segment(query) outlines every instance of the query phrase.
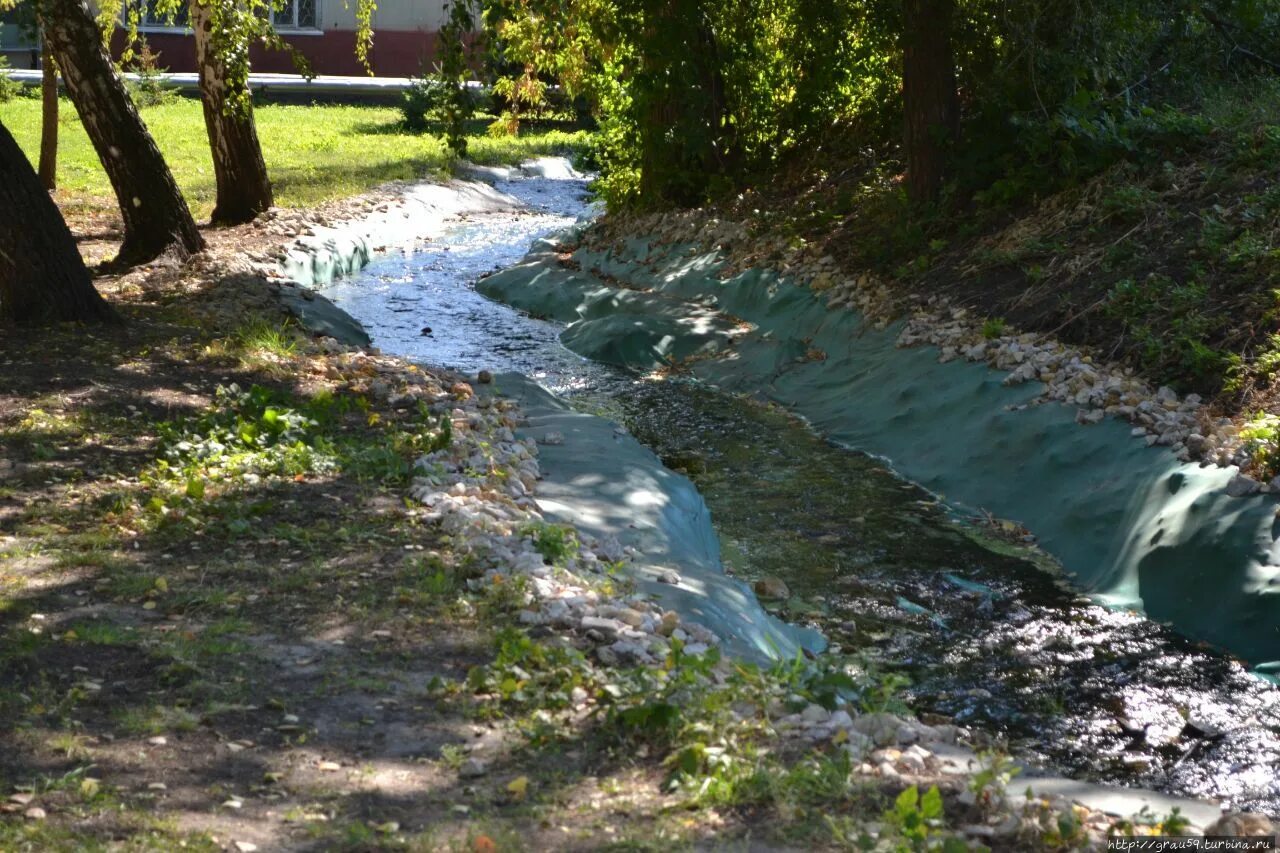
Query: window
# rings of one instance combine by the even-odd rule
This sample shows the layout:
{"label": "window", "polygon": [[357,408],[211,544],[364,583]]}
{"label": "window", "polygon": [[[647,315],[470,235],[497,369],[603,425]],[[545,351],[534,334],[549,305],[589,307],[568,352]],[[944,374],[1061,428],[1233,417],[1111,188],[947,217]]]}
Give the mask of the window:
{"label": "window", "polygon": [[[282,4],[277,1],[268,14],[274,28],[281,31],[317,29],[319,25],[318,0],[285,0]],[[141,29],[184,29],[188,27],[188,11],[185,4],[171,17],[155,12],[156,0],[139,0],[141,15],[139,25]]]}
{"label": "window", "polygon": [[282,7],[271,11],[270,15],[273,26],[278,30],[315,29],[319,26],[317,10],[318,0],[286,0]]}
{"label": "window", "polygon": [[188,10],[185,4],[181,5],[172,16],[157,12],[155,0],[139,0],[139,28],[144,29],[171,29],[175,28],[184,29],[188,27]]}
{"label": "window", "polygon": [[34,32],[34,28],[29,20],[24,21],[17,10],[0,12],[0,51],[13,51],[32,50],[39,46]]}

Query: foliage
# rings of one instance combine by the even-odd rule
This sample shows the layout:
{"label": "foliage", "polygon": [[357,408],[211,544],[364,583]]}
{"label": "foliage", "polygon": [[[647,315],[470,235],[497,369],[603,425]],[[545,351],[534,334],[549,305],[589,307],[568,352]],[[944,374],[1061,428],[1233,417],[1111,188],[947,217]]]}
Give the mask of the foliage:
{"label": "foliage", "polygon": [[1153,272],[1140,281],[1125,278],[1113,285],[1105,303],[1106,313],[1124,324],[1125,330],[1135,340],[1143,368],[1158,374],[1173,372],[1196,377],[1212,376],[1223,369],[1227,356],[1204,343],[1213,322],[1205,310],[1207,291],[1205,284],[1194,280],[1179,283]]}
{"label": "foliage", "polygon": [[520,532],[532,538],[536,549],[547,562],[560,565],[565,563],[577,555],[580,546],[575,529],[569,525],[535,522],[525,526]]}
{"label": "foliage", "polygon": [[[483,24],[497,54],[495,89],[508,103],[494,129],[508,132],[559,87],[586,98],[603,122],[598,156],[604,172],[600,188],[612,205],[646,202],[692,203],[736,190],[801,151],[858,151],[870,162],[895,159],[900,126],[900,3],[788,0],[763,4],[728,0],[689,0],[657,6],[625,0],[497,0],[486,5]],[[1251,56],[1273,57],[1280,42],[1280,11],[1264,0],[1201,0],[1171,7],[1157,0],[1097,0],[1068,4],[1040,0],[1012,5],[998,0],[959,0],[955,48],[959,86],[965,97],[965,131],[956,154],[954,198],[983,192],[987,201],[1008,204],[1078,181],[1119,160],[1196,144],[1207,128],[1179,110],[1180,103],[1194,98],[1207,80],[1268,69]]]}
{"label": "foliage", "polygon": [[19,82],[11,78],[6,73],[9,68],[8,58],[0,54],[0,104],[9,101],[19,95],[23,87]]}
{"label": "foliage", "polygon": [[968,846],[962,838],[948,835],[940,831],[944,819],[942,796],[937,786],[932,786],[922,795],[917,787],[913,785],[902,792],[895,801],[893,807],[885,812],[884,821],[894,835],[903,841],[906,849],[923,850],[941,850],[949,853],[968,850]]}
{"label": "foliage", "polygon": [[1240,432],[1240,436],[1260,475],[1270,478],[1280,474],[1280,416],[1259,412],[1244,424]]}
{"label": "foliage", "polygon": [[444,129],[443,140],[451,154],[460,158],[467,155],[466,123],[475,113],[475,102],[469,90],[469,70],[470,50],[467,39],[475,27],[472,0],[452,0],[444,5],[449,15],[439,33],[438,40],[440,55],[439,67],[433,82],[437,85],[437,110]]}
{"label": "foliage", "polygon": [[980,332],[985,340],[994,340],[999,338],[1005,334],[1007,330],[1007,322],[1002,318],[990,318],[984,321]]}
{"label": "foliage", "polygon": [[127,85],[134,104],[139,108],[155,107],[170,103],[178,97],[176,91],[166,86],[164,80],[164,70],[158,66],[159,54],[151,52],[148,42],[142,40],[136,54],[133,69],[137,78],[129,80]]}
{"label": "foliage", "polygon": [[360,417],[360,399],[326,394],[303,399],[257,386],[244,390],[233,384],[217,388],[213,407],[196,418],[158,424],[160,457],[142,478],[152,488],[144,508],[161,519],[200,516],[201,508],[228,490],[257,485],[269,479],[302,480],[309,476],[347,474],[363,481],[407,483],[417,457],[448,447],[453,437],[447,416],[433,417],[421,406],[415,421],[402,425],[370,420],[364,427],[383,426],[376,440],[350,433],[343,424],[348,417]]}

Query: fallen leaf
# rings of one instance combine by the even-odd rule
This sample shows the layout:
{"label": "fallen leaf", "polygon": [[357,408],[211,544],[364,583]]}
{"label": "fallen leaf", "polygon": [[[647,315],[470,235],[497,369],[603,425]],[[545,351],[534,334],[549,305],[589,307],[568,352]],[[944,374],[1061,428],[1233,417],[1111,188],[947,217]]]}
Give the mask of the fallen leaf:
{"label": "fallen leaf", "polygon": [[507,784],[507,790],[516,801],[523,800],[526,794],[529,782],[527,776],[519,776]]}

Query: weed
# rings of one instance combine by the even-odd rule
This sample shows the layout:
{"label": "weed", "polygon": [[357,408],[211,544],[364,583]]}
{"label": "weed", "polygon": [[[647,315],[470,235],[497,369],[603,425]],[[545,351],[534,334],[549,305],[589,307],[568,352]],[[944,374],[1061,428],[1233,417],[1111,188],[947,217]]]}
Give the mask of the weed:
{"label": "weed", "polygon": [[996,340],[1005,334],[1007,329],[1007,324],[1005,320],[1001,318],[988,318],[983,324],[981,331],[983,338],[987,340]]}
{"label": "weed", "polygon": [[292,357],[297,351],[298,343],[298,335],[294,324],[287,322],[277,325],[268,322],[266,318],[259,316],[251,319],[233,333],[232,340],[243,350],[253,353],[267,353],[282,358]]}
{"label": "weed", "polygon": [[1280,416],[1259,412],[1241,427],[1240,436],[1258,471],[1267,479],[1280,474]]}
{"label": "weed", "polygon": [[973,793],[980,808],[993,810],[1003,803],[1008,783],[1022,771],[1005,752],[995,749],[978,752],[979,769],[968,781],[969,790]]}
{"label": "weed", "polygon": [[563,565],[577,554],[580,546],[575,529],[571,525],[554,524],[542,522],[533,522],[523,526],[520,531],[521,535],[532,538],[535,548],[549,564]]}

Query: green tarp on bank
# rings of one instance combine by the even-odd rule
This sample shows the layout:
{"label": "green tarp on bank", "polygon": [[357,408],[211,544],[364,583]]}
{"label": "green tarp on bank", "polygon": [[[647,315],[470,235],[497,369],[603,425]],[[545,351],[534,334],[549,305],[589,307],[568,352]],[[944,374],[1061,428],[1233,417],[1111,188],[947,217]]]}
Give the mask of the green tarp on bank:
{"label": "green tarp on bank", "polygon": [[633,551],[624,565],[640,590],[681,615],[684,621],[698,622],[716,633],[729,654],[762,663],[799,656],[802,648],[817,653],[825,647],[825,639],[816,631],[784,623],[766,612],[746,584],[725,574],[720,557],[719,542],[707,506],[691,481],[665,467],[653,453],[605,419],[576,411],[532,380],[515,372],[495,376],[495,391],[519,402],[526,422],[518,433],[544,442],[550,433],[561,437],[554,443],[544,443],[539,450],[540,479],[535,497],[541,514],[552,521],[572,524],[582,533],[601,542],[612,540]]}
{"label": "green tarp on bank", "polygon": [[[1137,607],[1190,636],[1220,645],[1258,666],[1280,659],[1280,571],[1277,549],[1277,501],[1268,496],[1229,498],[1224,491],[1235,470],[1179,463],[1166,448],[1150,448],[1130,435],[1130,425],[1110,419],[1089,427],[1075,423],[1076,408],[1052,402],[1028,406],[1042,390],[1038,383],[1005,387],[1002,374],[980,363],[938,362],[935,347],[895,348],[900,325],[878,330],[854,312],[829,310],[819,297],[766,271],[749,270],[721,280],[718,257],[683,246],[657,248],[638,238],[616,253],[575,252],[575,270],[560,263],[548,244],[537,245],[526,262],[479,282],[480,292],[537,315],[565,322],[564,345],[584,356],[645,371],[691,354],[716,354],[693,365],[696,377],[726,390],[768,397],[803,416],[832,441],[886,458],[899,473],[931,490],[959,509],[984,509],[1027,526],[1046,550],[1059,559],[1077,587],[1113,605]],[[824,359],[805,358],[814,347],[826,354]]]}

